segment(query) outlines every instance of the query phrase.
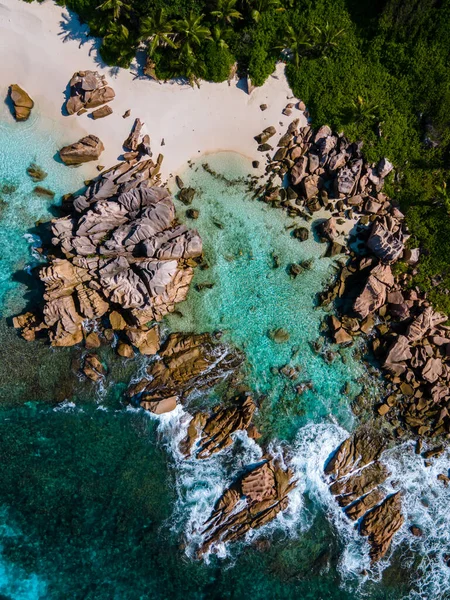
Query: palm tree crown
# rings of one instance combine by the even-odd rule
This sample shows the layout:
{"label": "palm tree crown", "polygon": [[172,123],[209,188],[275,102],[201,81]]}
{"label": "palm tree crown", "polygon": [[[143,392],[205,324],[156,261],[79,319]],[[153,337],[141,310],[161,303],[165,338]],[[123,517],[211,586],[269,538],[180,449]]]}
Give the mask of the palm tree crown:
{"label": "palm tree crown", "polygon": [[179,32],[181,40],[181,49],[184,54],[193,54],[193,46],[200,46],[203,40],[211,39],[211,32],[206,26],[202,25],[202,22],[204,15],[196,15],[191,12],[189,17],[176,21],[174,26],[176,31]]}
{"label": "palm tree crown", "polygon": [[231,24],[233,20],[238,19],[242,19],[242,14],[235,8],[237,0],[217,0],[217,9],[211,12],[211,15],[216,17],[219,21],[225,24]]}
{"label": "palm tree crown", "polygon": [[168,19],[163,9],[160,9],[154,16],[148,17],[143,20],[141,26],[141,38],[144,39],[149,40],[149,56],[153,55],[156,49],[159,47],[169,46],[175,49],[176,45],[173,38],[175,38],[174,23],[172,20]]}
{"label": "palm tree crown", "polygon": [[113,21],[117,21],[120,17],[122,13],[128,13],[131,9],[130,5],[127,4],[121,0],[106,0],[96,8],[103,11],[112,11]]}

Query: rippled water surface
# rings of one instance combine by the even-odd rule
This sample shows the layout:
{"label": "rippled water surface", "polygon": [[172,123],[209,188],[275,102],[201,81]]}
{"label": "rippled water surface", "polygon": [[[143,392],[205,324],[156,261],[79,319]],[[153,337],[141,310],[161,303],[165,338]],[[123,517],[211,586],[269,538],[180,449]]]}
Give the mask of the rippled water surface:
{"label": "rippled water surface", "polygon": [[[436,487],[435,472],[427,471],[408,445],[386,456],[393,475],[386,486],[404,486],[406,523],[415,521],[428,533],[423,540],[412,539],[406,526],[394,552],[380,568],[369,570],[367,546],[344,517],[329,494],[322,475],[324,461],[356,424],[349,406],[359,392],[376,398],[378,381],[370,377],[356,348],[339,352],[325,341],[319,353],[311,347],[321,336],[320,326],[325,313],[316,307],[315,299],[333,273],[333,260],[323,257],[325,248],[312,237],[303,244],[291,236],[293,220],[247,196],[243,179],[252,169],[245,157],[222,153],[202,158],[180,175],[198,191],[192,206],[200,210],[198,221],[187,220],[184,205],[178,204],[179,218],[200,229],[210,269],[198,270],[187,301],[166,321],[166,330],[222,331],[225,339],[247,353],[246,380],[259,404],[258,424],[271,453],[288,458],[299,482],[286,513],[242,543],[220,548],[218,556],[209,556],[206,562],[195,560],[195,548],[201,538],[200,527],[220,493],[242,467],[259,459],[263,450],[244,435],[238,435],[232,448],[206,461],[182,460],[177,446],[187,427],[189,405],[157,419],[127,406],[122,397],[128,380],[144,367],[146,358],[127,363],[105,348],[102,356],[110,372],[101,390],[76,375],[82,349],[51,349],[42,343],[27,344],[16,335],[7,318],[24,308],[31,292],[23,268],[35,264],[27,235],[36,220],[51,217],[51,202],[31,194],[34,185],[24,172],[32,160],[49,172],[44,184],[58,195],[79,188],[84,174],[62,167],[52,157],[62,138],[45,130],[43,122],[20,125],[0,120],[1,171],[2,211],[0,223],[1,261],[0,292],[2,355],[0,363],[0,597],[14,599],[129,599],[290,598],[301,599],[408,598],[422,560],[424,598],[445,598],[449,587],[441,562],[427,556],[428,549],[443,554],[447,525],[448,490]],[[290,262],[311,263],[294,281],[287,272]],[[286,343],[276,344],[267,333],[281,327],[290,334]],[[296,382],[279,372],[286,364],[299,370]],[[213,177],[202,168],[204,162],[224,177]],[[304,383],[311,387],[301,394],[294,388]],[[211,289],[195,289],[201,283],[214,284]],[[218,398],[202,399],[211,406]]]}

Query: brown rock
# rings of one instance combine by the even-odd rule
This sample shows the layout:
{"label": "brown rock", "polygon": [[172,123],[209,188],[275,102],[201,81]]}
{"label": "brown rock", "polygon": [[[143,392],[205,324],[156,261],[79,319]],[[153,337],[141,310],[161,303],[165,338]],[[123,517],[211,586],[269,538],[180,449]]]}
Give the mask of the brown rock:
{"label": "brown rock", "polygon": [[17,121],[24,121],[28,119],[30,115],[31,110],[34,106],[34,102],[25,90],[23,90],[20,86],[16,84],[12,84],[9,88],[9,95],[14,106],[14,116]]}
{"label": "brown rock", "polygon": [[180,443],[180,450],[186,455],[191,454],[194,442],[198,439],[199,441],[195,454],[196,458],[201,459],[210,457],[213,454],[231,445],[233,441],[231,436],[236,431],[241,430],[249,432],[253,415],[256,407],[251,397],[244,395],[236,398],[233,405],[221,408],[210,415],[203,413],[198,413],[193,419],[190,424],[186,438]]}
{"label": "brown rock", "polygon": [[96,332],[91,332],[86,336],[85,341],[85,345],[87,349],[93,349],[97,348],[101,346],[101,344],[99,336]]}
{"label": "brown rock", "polygon": [[131,346],[130,345],[123,342],[119,342],[117,348],[117,353],[121,356],[125,358],[133,358],[134,356],[134,352]]}
{"label": "brown rock", "polygon": [[150,401],[159,400],[176,395],[182,400],[194,390],[207,389],[235,374],[242,363],[244,357],[220,344],[215,344],[209,334],[196,335],[180,334],[170,334],[160,353],[161,360],[153,362],[147,369],[149,379],[145,378],[130,388],[129,393],[130,397],[142,393],[143,400]]}
{"label": "brown rock", "polygon": [[136,346],[141,354],[148,355],[153,355],[157,353],[160,347],[160,337],[158,324],[149,329],[127,328],[126,330],[126,334],[131,343]]}
{"label": "brown rock", "polygon": [[67,165],[76,165],[95,160],[99,158],[104,149],[103,143],[101,142],[99,138],[93,135],[89,135],[79,140],[79,141],[68,146],[63,147],[59,152],[61,160]]}
{"label": "brown rock", "polygon": [[82,372],[90,379],[96,382],[104,378],[106,371],[102,364],[96,356],[92,354],[88,354],[85,358],[83,367]]}
{"label": "brown rock", "polygon": [[142,401],[140,404],[141,407],[155,414],[163,414],[175,410],[177,404],[178,396],[173,396],[157,401],[150,402],[146,401]]}
{"label": "brown rock", "polygon": [[95,120],[106,117],[113,113],[113,109],[110,106],[106,105],[94,110],[91,114],[92,118]]}
{"label": "brown rock", "polygon": [[362,535],[368,536],[368,540],[371,547],[370,552],[370,557],[373,563],[379,560],[387,553],[393,537],[403,524],[404,520],[401,510],[401,500],[400,491],[387,498],[378,506],[365,515],[362,521],[360,530]]}

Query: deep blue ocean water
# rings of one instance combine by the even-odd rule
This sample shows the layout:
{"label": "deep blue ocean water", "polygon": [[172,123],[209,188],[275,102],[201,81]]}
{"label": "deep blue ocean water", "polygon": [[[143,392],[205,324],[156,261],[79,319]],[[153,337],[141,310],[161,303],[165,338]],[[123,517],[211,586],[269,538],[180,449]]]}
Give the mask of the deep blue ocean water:
{"label": "deep blue ocean water", "polygon": [[[338,353],[330,365],[310,345],[321,336],[320,326],[325,313],[315,306],[315,297],[333,274],[333,260],[323,257],[325,248],[312,237],[302,244],[290,235],[293,220],[247,196],[244,183],[237,182],[252,170],[246,157],[224,153],[203,157],[180,175],[198,190],[193,206],[201,211],[198,221],[187,220],[184,206],[178,204],[179,218],[200,229],[210,269],[198,270],[187,301],[165,323],[166,330],[223,331],[225,339],[247,353],[246,380],[260,401],[258,423],[272,453],[285,452],[299,479],[287,513],[246,540],[200,562],[192,558],[202,522],[223,489],[243,466],[259,458],[261,450],[245,436],[238,436],[232,448],[208,461],[181,460],[176,446],[185,429],[187,406],[159,419],[127,407],[122,395],[128,381],[144,367],[146,359],[124,361],[105,348],[102,353],[111,370],[102,389],[77,377],[77,365],[83,349],[51,349],[42,342],[26,343],[11,329],[10,316],[22,311],[32,297],[26,272],[39,260],[33,250],[40,240],[29,236],[36,220],[52,218],[51,201],[35,196],[25,168],[34,160],[49,173],[43,184],[59,195],[79,188],[84,178],[82,170],[67,169],[52,158],[64,137],[37,114],[26,124],[17,124],[3,114],[0,123],[0,195],[3,199],[0,220],[0,329],[2,354],[0,364],[0,599],[166,599],[252,598],[256,599],[447,598],[450,584],[441,560],[449,527],[449,491],[436,485],[436,476],[449,462],[446,454],[430,469],[425,469],[408,444],[387,456],[392,473],[386,489],[404,489],[407,525],[414,521],[424,529],[424,539],[413,538],[405,526],[386,562],[368,572],[367,545],[340,512],[321,477],[325,459],[357,423],[349,405],[360,391],[376,398],[380,381],[369,373],[356,348]],[[299,382],[311,382],[312,389],[299,396],[278,369],[286,364],[299,368]],[[287,273],[289,263],[310,261],[310,267],[294,280]],[[267,333],[281,326],[291,335],[285,344],[274,343]],[[205,162],[232,182],[209,175],[201,165]],[[195,290],[195,283],[214,283],[213,289]],[[217,398],[202,399],[211,405]],[[274,269],[274,254],[280,265]]]}

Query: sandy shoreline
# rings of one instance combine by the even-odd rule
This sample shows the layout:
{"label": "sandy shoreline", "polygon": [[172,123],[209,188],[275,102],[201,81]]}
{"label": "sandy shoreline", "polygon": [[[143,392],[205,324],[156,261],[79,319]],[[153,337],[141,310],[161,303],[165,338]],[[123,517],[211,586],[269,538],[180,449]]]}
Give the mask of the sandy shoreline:
{"label": "sandy shoreline", "polygon": [[[98,40],[86,36],[87,27],[80,25],[74,14],[48,0],[41,4],[28,4],[20,0],[0,0],[0,56],[5,59],[0,62],[0,90],[4,98],[11,83],[20,84],[35,100],[36,110],[64,131],[69,144],[88,132],[100,136],[106,148],[99,162],[106,166],[112,165],[122,153],[122,143],[127,136],[135,116],[145,122],[145,132],[150,135],[152,150],[155,156],[161,151],[164,155],[162,174],[164,179],[183,168],[188,160],[214,151],[236,151],[254,160],[262,158],[253,137],[268,125],[274,125],[281,136],[289,122],[298,117],[306,120],[302,112],[295,109],[289,118],[281,112],[293,96],[284,74],[284,65],[280,64],[262,88],[256,88],[250,96],[234,80],[231,85],[202,82],[200,89],[177,83],[160,84],[147,78],[136,78],[137,66],[133,65],[130,70],[106,67],[97,53]],[[80,116],[63,116],[61,111],[68,82],[74,71],[91,68],[105,74],[116,93],[116,98],[110,104],[114,112],[110,117],[94,121],[87,114]],[[0,117],[12,118],[4,106]],[[131,118],[123,119],[122,114],[131,108]],[[258,106],[264,103],[269,106],[263,113]],[[96,162],[86,168],[94,173]],[[164,137],[165,145],[160,145]]]}

